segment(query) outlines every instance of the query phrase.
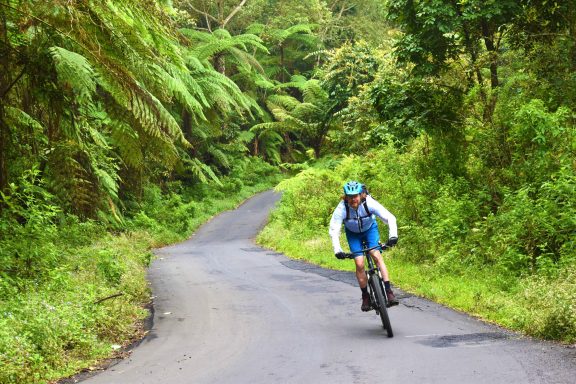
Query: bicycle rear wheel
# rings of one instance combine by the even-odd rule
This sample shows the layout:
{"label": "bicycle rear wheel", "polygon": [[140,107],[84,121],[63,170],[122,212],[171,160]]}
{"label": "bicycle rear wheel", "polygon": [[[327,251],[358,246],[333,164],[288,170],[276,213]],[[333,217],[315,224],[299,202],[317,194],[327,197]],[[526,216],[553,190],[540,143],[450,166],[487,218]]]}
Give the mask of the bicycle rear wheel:
{"label": "bicycle rear wheel", "polygon": [[387,312],[386,303],[386,299],[384,295],[385,294],[377,276],[371,276],[369,282],[374,293],[375,297],[375,301],[379,308],[377,308],[382,322],[383,328],[386,329],[388,337],[393,337],[393,332],[390,320]]}

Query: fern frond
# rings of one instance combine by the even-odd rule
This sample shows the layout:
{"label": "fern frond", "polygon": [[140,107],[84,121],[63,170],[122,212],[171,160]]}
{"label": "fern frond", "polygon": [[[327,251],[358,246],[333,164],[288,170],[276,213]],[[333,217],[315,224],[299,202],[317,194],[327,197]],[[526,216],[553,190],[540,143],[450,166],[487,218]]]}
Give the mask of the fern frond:
{"label": "fern frond", "polygon": [[78,98],[78,103],[90,102],[96,89],[95,72],[90,63],[84,56],[57,46],[53,46],[48,49],[53,59],[59,81],[64,87],[73,89],[76,97]]}
{"label": "fern frond", "polygon": [[265,90],[271,90],[277,85],[272,81],[267,77],[258,74],[254,74],[253,77],[254,77],[253,81],[256,86]]}
{"label": "fern frond", "polygon": [[306,82],[302,88],[304,98],[304,102],[314,103],[314,104],[327,102],[328,98],[328,94],[321,86],[320,81],[313,79]]}
{"label": "fern frond", "polygon": [[108,76],[100,76],[99,83],[102,87],[119,105],[123,106],[131,113],[133,118],[139,123],[143,133],[171,144],[178,141],[184,145],[189,145],[186,141],[178,124],[174,118],[156,97],[137,83],[118,83],[115,78]]}
{"label": "fern frond", "polygon": [[290,38],[294,43],[298,43],[304,46],[309,47],[314,47],[314,48],[318,47],[318,37],[312,34],[297,33],[290,36]]}
{"label": "fern frond", "polygon": [[217,165],[219,165],[225,168],[229,169],[231,167],[230,158],[223,151],[218,148],[214,146],[210,146],[208,149],[208,153],[217,161]]}
{"label": "fern frond", "polygon": [[301,75],[293,75],[290,81],[289,82],[281,83],[276,86],[277,89],[289,88],[293,88],[302,89],[304,88],[307,81],[306,77],[305,77]]}
{"label": "fern frond", "polygon": [[270,110],[280,108],[290,110],[294,109],[294,108],[301,103],[295,98],[291,96],[285,95],[272,95],[265,101]]}
{"label": "fern frond", "polygon": [[261,34],[265,31],[266,27],[264,24],[258,23],[253,23],[246,28],[246,33],[249,34],[259,35]]}
{"label": "fern frond", "polygon": [[7,124],[19,127],[31,127],[34,132],[38,134],[37,136],[41,138],[41,134],[44,130],[43,125],[37,120],[25,112],[18,108],[7,106],[6,105],[5,109],[5,116]]}
{"label": "fern frond", "polygon": [[307,117],[311,117],[312,119],[317,115],[321,114],[323,110],[323,109],[319,107],[316,105],[309,103],[300,103],[295,109],[294,107],[293,113],[296,117],[297,116],[304,118]]}
{"label": "fern frond", "polygon": [[256,137],[254,132],[251,130],[247,130],[249,131],[243,131],[238,135],[237,140],[243,143],[248,143],[252,141]]}
{"label": "fern frond", "polygon": [[144,157],[142,151],[142,147],[143,143],[140,142],[138,133],[128,124],[121,120],[113,119],[111,123],[108,126],[110,133],[110,144],[119,149],[122,160],[128,165],[136,169],[141,169],[144,164]]}
{"label": "fern frond", "polygon": [[261,39],[254,35],[241,35],[232,37],[228,34],[227,38],[218,37],[217,35],[210,35],[206,33],[203,35],[195,31],[194,34],[187,33],[187,36],[197,39],[197,45],[189,51],[201,60],[211,58],[218,54],[231,50],[233,48],[240,49],[247,51],[249,47],[255,48],[266,53],[269,51],[267,49],[262,43]]}
{"label": "fern frond", "polygon": [[330,55],[330,50],[324,49],[320,49],[322,50],[319,50],[311,52],[304,56],[303,60],[307,60],[310,58],[315,56],[316,57],[321,58],[319,57],[326,58]]}
{"label": "fern frond", "polygon": [[253,55],[246,52],[235,47],[231,47],[229,51],[234,58],[240,70],[248,71],[253,68],[261,74],[265,73],[264,69],[259,62]]}
{"label": "fern frond", "polygon": [[222,39],[228,39],[232,38],[231,34],[226,29],[222,28],[219,28],[215,30],[211,33],[217,38]]}
{"label": "fern frond", "polygon": [[55,193],[66,206],[71,211],[82,216],[88,216],[96,211],[99,200],[98,190],[95,184],[96,180],[81,163],[78,159],[85,160],[83,153],[76,142],[68,141],[57,144],[48,155],[48,166],[45,172],[52,177],[47,178],[50,189]]}
{"label": "fern frond", "polygon": [[186,160],[186,168],[192,172],[202,183],[208,183],[210,179],[220,186],[223,185],[217,176],[210,167],[196,158]]}
{"label": "fern frond", "polygon": [[206,32],[188,28],[182,28],[178,30],[182,35],[183,35],[189,39],[196,42],[203,42],[207,43],[213,41],[215,37],[211,34]]}
{"label": "fern frond", "polygon": [[262,52],[262,53],[269,54],[269,50],[263,43],[261,38],[253,34],[242,34],[233,37],[232,40],[236,45],[240,46],[246,50],[248,49],[248,47],[255,49]]}
{"label": "fern frond", "polygon": [[118,177],[117,173],[110,173],[100,168],[95,168],[94,172],[98,180],[100,185],[106,194],[115,198],[118,199]]}
{"label": "fern frond", "polygon": [[283,70],[284,69],[279,66],[268,66],[270,67],[265,67],[265,73],[268,78],[273,78],[280,74]]}
{"label": "fern frond", "polygon": [[238,86],[229,78],[217,72],[212,72],[210,76],[198,80],[203,87],[208,98],[212,102],[212,106],[216,106],[221,111],[225,112],[233,110],[240,114],[249,111],[251,104],[248,97],[242,93]]}
{"label": "fern frond", "polygon": [[[190,93],[190,90],[187,85],[193,85],[192,81],[188,82],[184,82],[182,78],[180,78],[181,74],[173,67],[167,70],[155,64],[150,64],[150,70],[154,73],[158,83],[158,88],[164,91],[170,99],[173,97],[185,107],[195,119],[199,118],[205,120],[202,104]],[[201,92],[201,87],[195,87],[192,91]],[[206,101],[204,95],[202,94],[203,101]],[[190,77],[188,75],[183,76]]]}
{"label": "fern frond", "polygon": [[268,132],[277,132],[275,133],[283,132],[287,132],[291,131],[291,125],[286,122],[280,121],[276,121],[274,122],[270,122],[260,123],[255,125],[250,128],[250,132],[252,132],[259,137],[263,134],[268,134]]}
{"label": "fern frond", "polygon": [[109,144],[108,140],[102,133],[92,126],[87,126],[86,130],[93,142],[99,147],[105,149],[109,149],[111,148]]}
{"label": "fern frond", "polygon": [[277,44],[282,45],[285,40],[289,38],[293,38],[299,34],[312,34],[313,32],[312,30],[318,26],[315,24],[298,24],[290,27],[286,29],[272,29],[267,31],[272,40]]}
{"label": "fern frond", "polygon": [[188,53],[185,53],[186,65],[190,70],[192,74],[198,73],[202,73],[206,72],[207,68],[211,68],[209,64],[205,59],[201,60],[195,55],[190,52],[186,52]]}
{"label": "fern frond", "polygon": [[274,164],[279,164],[281,161],[280,148],[284,140],[281,134],[273,130],[266,130],[261,133],[258,137],[259,145],[261,151],[266,159],[270,162]]}

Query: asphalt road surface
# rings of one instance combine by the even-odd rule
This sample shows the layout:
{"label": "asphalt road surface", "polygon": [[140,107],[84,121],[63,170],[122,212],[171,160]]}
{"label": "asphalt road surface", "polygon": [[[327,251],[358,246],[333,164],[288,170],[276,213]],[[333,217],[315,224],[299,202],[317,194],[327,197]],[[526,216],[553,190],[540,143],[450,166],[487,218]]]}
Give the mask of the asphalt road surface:
{"label": "asphalt road surface", "polygon": [[130,356],[100,373],[83,381],[87,383],[147,384],[260,383],[470,383],[576,383],[576,349],[531,340],[422,299],[399,292],[400,305],[389,310],[395,336],[388,339],[375,312],[360,312],[360,291],[352,274],[321,269],[305,263],[292,261],[281,255],[256,246],[252,240],[263,225],[279,195],[266,191],[247,201],[237,209],[217,216],[185,242],[158,250],[149,272],[154,297],[153,325],[147,337],[132,352]]}

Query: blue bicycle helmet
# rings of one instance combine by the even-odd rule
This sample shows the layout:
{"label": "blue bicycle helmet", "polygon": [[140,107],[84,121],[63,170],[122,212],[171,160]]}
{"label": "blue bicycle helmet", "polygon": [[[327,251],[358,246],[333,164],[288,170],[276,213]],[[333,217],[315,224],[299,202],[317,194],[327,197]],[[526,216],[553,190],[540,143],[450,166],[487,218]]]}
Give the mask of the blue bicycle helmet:
{"label": "blue bicycle helmet", "polygon": [[361,193],[362,191],[362,184],[356,181],[350,181],[345,184],[343,188],[345,196],[346,195],[356,195]]}

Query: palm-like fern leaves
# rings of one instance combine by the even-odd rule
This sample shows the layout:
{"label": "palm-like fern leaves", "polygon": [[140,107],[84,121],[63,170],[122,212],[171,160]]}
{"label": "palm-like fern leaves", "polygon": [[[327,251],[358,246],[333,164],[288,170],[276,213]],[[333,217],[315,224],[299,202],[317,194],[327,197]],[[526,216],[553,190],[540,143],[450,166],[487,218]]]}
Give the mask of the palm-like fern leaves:
{"label": "palm-like fern leaves", "polygon": [[258,147],[267,146],[266,141],[270,140],[272,144],[267,145],[279,150],[278,141],[279,136],[285,140],[291,133],[302,139],[302,144],[312,146],[317,156],[319,155],[320,146],[328,128],[330,108],[331,104],[327,94],[321,87],[318,80],[307,80],[301,76],[294,76],[289,83],[279,85],[278,88],[293,87],[299,89],[303,95],[303,102],[292,96],[284,95],[271,95],[267,100],[267,106],[276,121],[257,124],[250,129],[262,143]]}
{"label": "palm-like fern leaves", "polygon": [[[180,29],[182,33],[197,44],[189,52],[201,60],[210,59],[216,55],[222,53],[231,53],[235,49],[240,49],[246,52],[250,49],[257,50],[268,53],[267,48],[262,44],[262,40],[257,36],[252,34],[244,34],[231,36],[229,32],[224,29],[219,29],[210,34],[209,33],[188,29]],[[251,62],[259,66],[253,58]]]}
{"label": "palm-like fern leaves", "polygon": [[[47,177],[53,177],[52,184],[77,211],[91,213],[117,198],[120,182],[120,168],[129,167],[140,173],[144,171],[159,175],[182,160],[182,149],[190,146],[179,123],[182,116],[187,116],[193,125],[191,139],[209,143],[212,132],[207,120],[215,114],[223,116],[230,112],[242,114],[255,110],[254,100],[244,95],[231,79],[213,69],[205,55],[222,53],[218,49],[205,44],[199,51],[201,37],[195,36],[194,42],[178,34],[166,12],[156,1],[121,1],[112,2],[34,3],[21,2],[22,14],[30,14],[31,23],[14,23],[28,27],[26,44],[35,44],[33,49],[23,50],[30,62],[46,62],[46,55],[52,59],[52,67],[23,67],[18,94],[27,93],[28,107],[19,107],[17,97],[8,100],[1,112],[2,123],[13,120],[44,133],[38,137],[46,141],[33,143],[33,147],[44,147],[34,153],[47,154],[35,160],[44,162]],[[247,48],[262,50],[263,46],[256,36],[228,37],[224,35],[218,38],[229,43],[224,49],[245,68],[257,68],[256,62],[247,52]],[[219,150],[203,144],[201,153],[197,148],[189,162],[199,180],[205,181],[216,178],[216,174],[200,159],[210,158],[225,167],[230,164]]]}
{"label": "palm-like fern leaves", "polygon": [[314,51],[318,49],[319,41],[312,31],[318,26],[314,24],[298,24],[285,28],[277,28],[261,25],[263,24],[253,24],[248,29],[248,33],[258,34],[270,48],[272,55],[262,58],[262,61],[265,65],[267,74],[270,78],[274,78],[283,83],[287,77],[291,76],[287,68],[297,68],[296,62],[301,62],[304,56],[310,51]]}

